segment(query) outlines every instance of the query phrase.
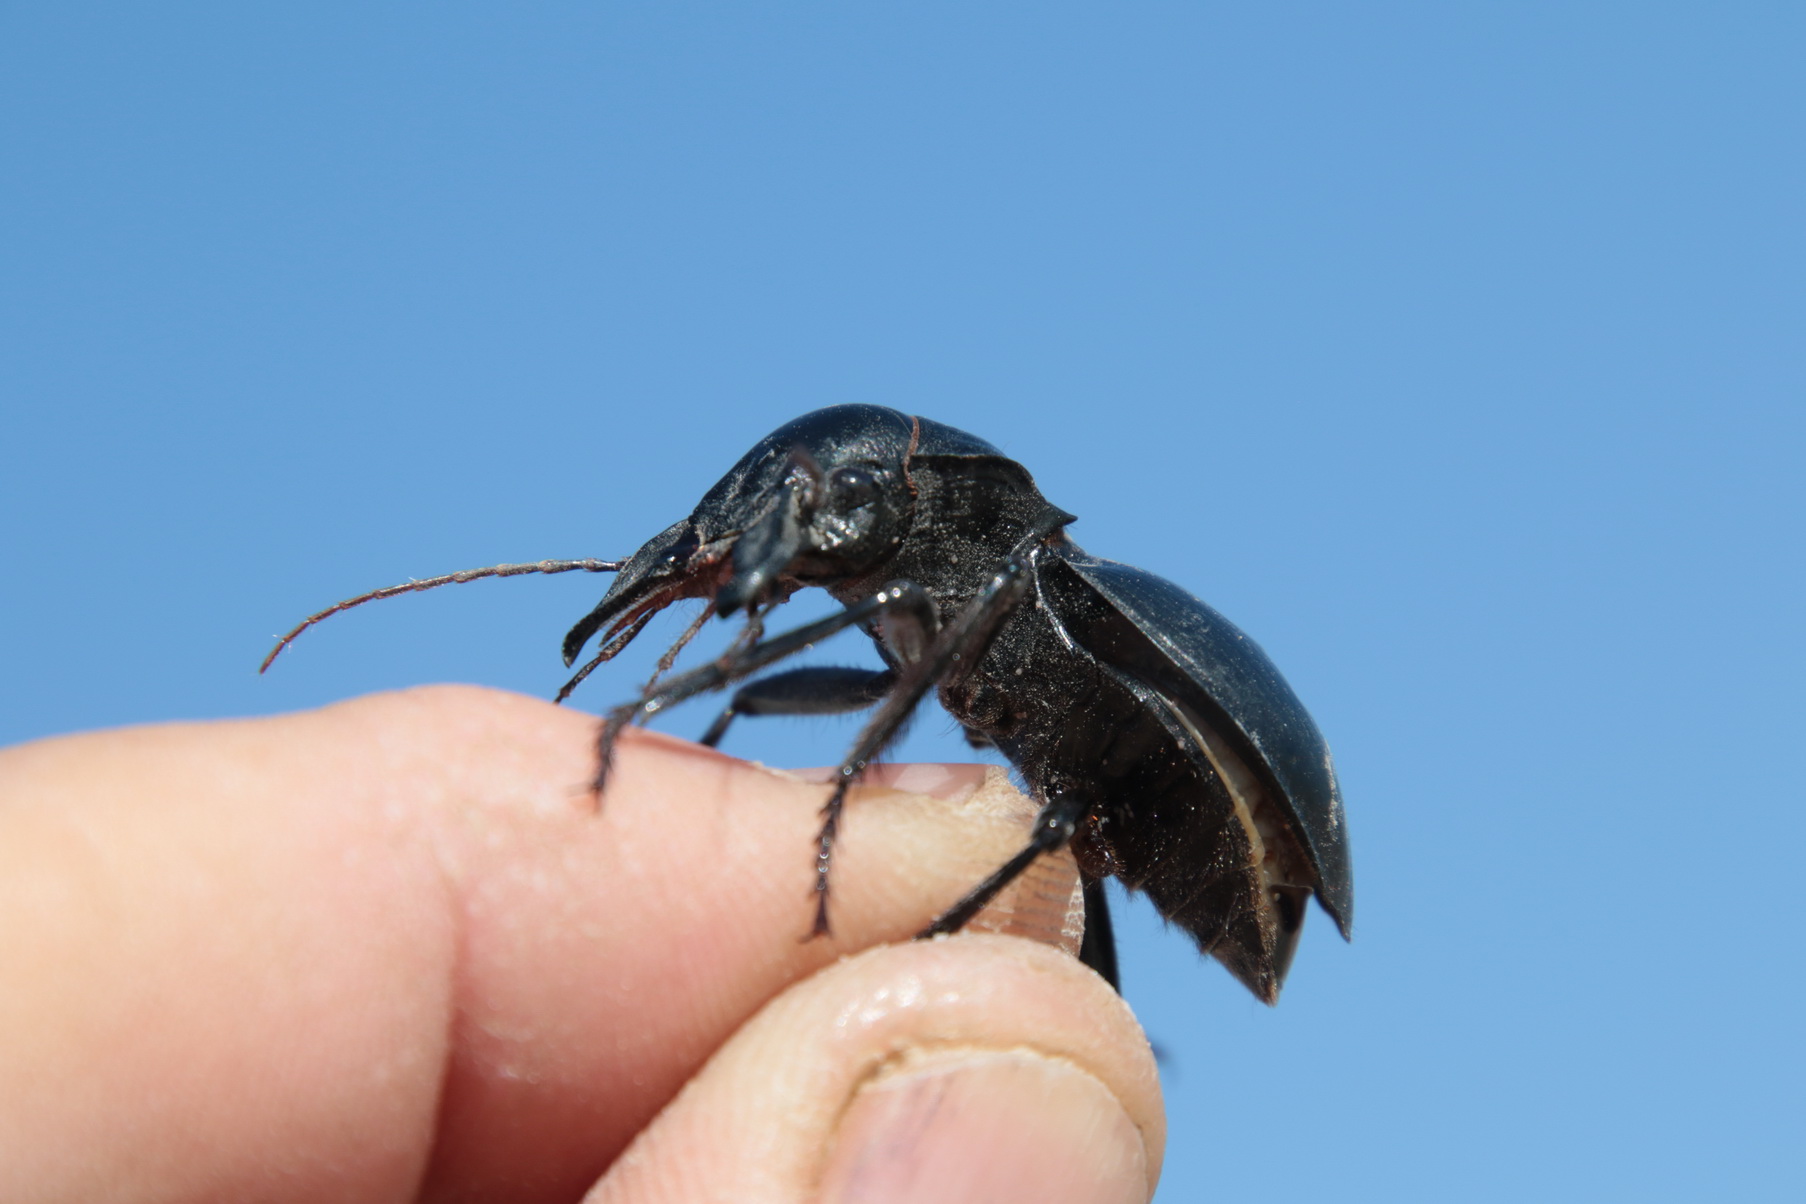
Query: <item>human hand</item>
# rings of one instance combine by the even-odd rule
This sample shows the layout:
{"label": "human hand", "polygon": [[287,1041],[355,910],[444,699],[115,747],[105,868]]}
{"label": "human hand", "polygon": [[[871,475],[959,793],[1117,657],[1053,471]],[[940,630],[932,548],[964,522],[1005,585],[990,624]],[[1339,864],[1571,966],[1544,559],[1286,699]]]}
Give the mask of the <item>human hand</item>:
{"label": "human hand", "polygon": [[959,936],[922,943],[906,938],[1021,845],[1033,809],[975,767],[895,767],[873,777],[954,797],[931,799],[874,784],[854,792],[836,853],[831,938],[806,942],[820,787],[658,735],[628,733],[599,815],[588,792],[595,719],[511,694],[437,686],[264,720],[131,729],[66,737],[0,752],[0,1199],[27,1200],[568,1200],[637,1201],[1146,1200],[1158,1173],[1165,1132],[1153,1059],[1126,1006],[1070,955],[1074,868],[1051,859]]}

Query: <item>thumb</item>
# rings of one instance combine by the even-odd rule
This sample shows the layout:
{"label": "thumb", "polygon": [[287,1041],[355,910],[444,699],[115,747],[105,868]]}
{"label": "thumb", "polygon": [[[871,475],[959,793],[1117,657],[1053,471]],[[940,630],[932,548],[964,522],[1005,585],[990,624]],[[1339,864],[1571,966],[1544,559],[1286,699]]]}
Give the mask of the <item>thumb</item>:
{"label": "thumb", "polygon": [[1046,1204],[1145,1204],[1157,1179],[1164,1143],[1164,1123],[1154,1059],[1128,1008],[1102,980],[1056,949],[1020,938],[967,933],[948,939],[880,947],[836,964],[779,995],[740,1029],[624,1153],[587,1199],[612,1204],[718,1200],[749,1204],[1030,1199]]}

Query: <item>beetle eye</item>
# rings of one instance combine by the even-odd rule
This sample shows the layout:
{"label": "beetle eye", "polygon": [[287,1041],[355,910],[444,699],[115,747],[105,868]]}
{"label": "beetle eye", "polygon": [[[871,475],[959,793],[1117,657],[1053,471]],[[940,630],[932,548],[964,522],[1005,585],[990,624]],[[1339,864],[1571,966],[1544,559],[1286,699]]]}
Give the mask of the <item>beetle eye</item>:
{"label": "beetle eye", "polygon": [[843,509],[853,509],[876,500],[880,492],[879,484],[873,474],[863,469],[850,467],[835,469],[831,479],[835,500]]}

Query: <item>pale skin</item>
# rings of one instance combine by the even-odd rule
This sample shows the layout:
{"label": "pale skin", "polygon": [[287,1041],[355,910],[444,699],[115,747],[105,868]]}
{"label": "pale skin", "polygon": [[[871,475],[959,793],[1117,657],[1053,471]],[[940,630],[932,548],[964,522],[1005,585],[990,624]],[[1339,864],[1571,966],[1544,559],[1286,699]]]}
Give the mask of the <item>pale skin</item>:
{"label": "pale skin", "polygon": [[588,793],[596,720],[517,695],[437,686],[263,720],[177,725],[77,735],[0,751],[0,1199],[31,1200],[506,1201],[1147,1201],[1158,1174],[1165,1131],[1153,1058],[1126,1005],[1074,957],[1071,861],[1051,862],[959,936],[920,943],[907,938],[1020,845],[1033,809],[974,767],[900,767],[853,794],[834,868],[833,937],[806,942],[820,786],[663,737],[634,733],[622,742],[603,806]]}

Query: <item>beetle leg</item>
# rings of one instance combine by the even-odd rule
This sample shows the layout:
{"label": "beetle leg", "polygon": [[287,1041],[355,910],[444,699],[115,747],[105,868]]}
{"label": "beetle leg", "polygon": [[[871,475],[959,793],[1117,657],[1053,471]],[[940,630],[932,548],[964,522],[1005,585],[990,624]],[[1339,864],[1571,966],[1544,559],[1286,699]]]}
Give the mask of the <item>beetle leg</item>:
{"label": "beetle leg", "polygon": [[[1091,799],[1074,791],[1055,795],[1044,805],[1036,820],[1029,844],[937,918],[918,935],[918,939],[957,932],[1041,855],[1058,850],[1070,842],[1077,830],[1077,826],[1089,810]],[[1091,898],[1087,895],[1087,937],[1089,941]],[[1107,915],[1100,907],[1100,914]]]}
{"label": "beetle leg", "polygon": [[726,654],[712,662],[670,679],[635,702],[615,708],[606,716],[598,743],[599,762],[594,789],[598,796],[605,785],[612,758],[613,745],[620,729],[632,722],[643,720],[702,693],[716,689],[748,676],[846,628],[892,611],[912,612],[928,631],[937,627],[933,599],[913,582],[901,581],[887,585],[872,596],[832,616]]}
{"label": "beetle leg", "polygon": [[760,678],[741,688],[699,741],[706,746],[716,747],[734,718],[739,715],[790,715],[835,714],[864,709],[881,699],[895,684],[895,671],[822,666],[801,668]]}
{"label": "beetle leg", "polygon": [[1121,985],[1116,950],[1104,879],[1086,878],[1083,882],[1084,919],[1085,926],[1079,953],[1080,961],[1098,973],[1121,995]]}
{"label": "beetle leg", "polygon": [[1012,555],[986,585],[936,637],[924,657],[900,671],[898,683],[871,718],[838,769],[834,789],[823,809],[823,824],[818,836],[818,855],[816,876],[817,908],[810,938],[830,934],[827,916],[830,862],[840,816],[848,789],[897,734],[930,688],[942,681],[960,676],[979,660],[999,626],[1019,602],[1029,583],[1029,566],[1023,555]]}

